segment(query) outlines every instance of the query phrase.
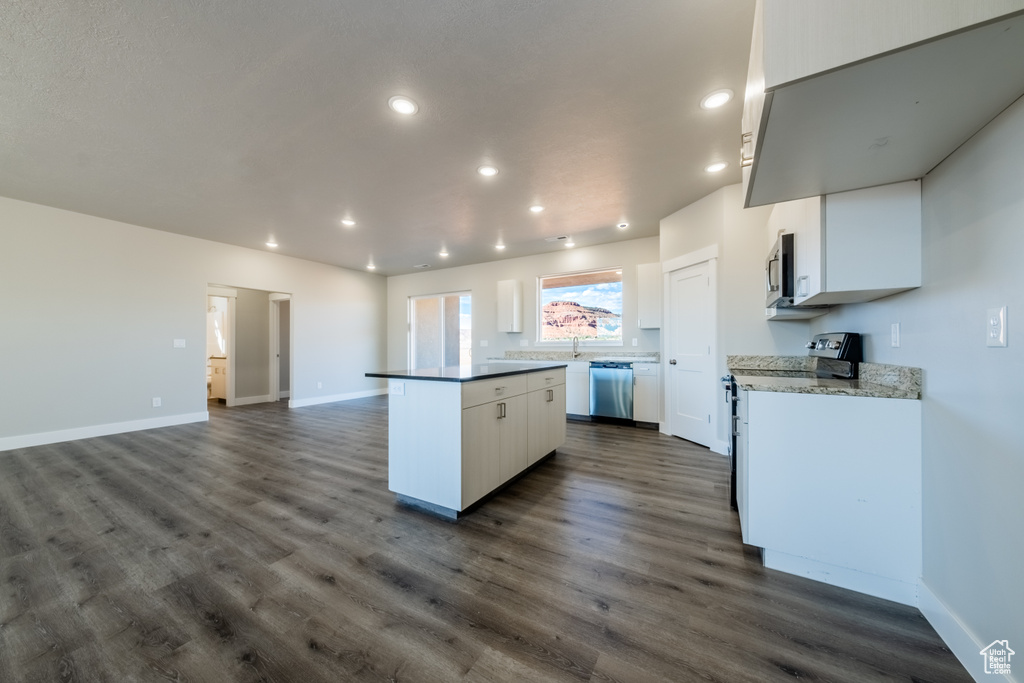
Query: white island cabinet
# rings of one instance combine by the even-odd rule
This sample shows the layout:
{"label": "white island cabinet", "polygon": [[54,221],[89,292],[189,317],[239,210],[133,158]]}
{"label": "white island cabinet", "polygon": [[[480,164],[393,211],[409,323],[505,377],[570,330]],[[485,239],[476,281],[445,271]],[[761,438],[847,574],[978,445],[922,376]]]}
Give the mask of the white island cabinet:
{"label": "white island cabinet", "polygon": [[534,364],[495,363],[487,365],[366,373],[370,377],[388,378],[389,408],[389,489],[397,494],[401,502],[454,518],[555,451],[565,441],[565,363],[554,363],[547,367]]}

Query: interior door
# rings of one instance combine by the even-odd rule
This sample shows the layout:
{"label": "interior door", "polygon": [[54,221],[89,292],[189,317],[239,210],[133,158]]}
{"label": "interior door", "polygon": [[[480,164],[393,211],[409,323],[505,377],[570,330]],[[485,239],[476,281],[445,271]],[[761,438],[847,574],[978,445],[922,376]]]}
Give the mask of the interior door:
{"label": "interior door", "polygon": [[714,292],[709,261],[670,272],[670,333],[667,342],[669,354],[668,379],[670,388],[669,429],[672,434],[705,446],[712,445],[714,433],[712,417],[718,394],[714,376],[713,350],[714,346]]}

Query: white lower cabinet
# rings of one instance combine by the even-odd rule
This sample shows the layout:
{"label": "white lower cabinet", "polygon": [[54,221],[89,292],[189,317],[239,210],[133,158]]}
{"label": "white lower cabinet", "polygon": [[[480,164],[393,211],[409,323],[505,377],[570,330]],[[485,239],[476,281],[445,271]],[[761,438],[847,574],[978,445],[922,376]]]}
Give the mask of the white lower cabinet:
{"label": "white lower cabinet", "polygon": [[633,419],[638,422],[660,423],[660,368],[657,364],[649,363],[634,363],[633,367],[634,385],[633,410]]}
{"label": "white lower cabinet", "polygon": [[564,443],[566,436],[566,419],[565,404],[566,384],[559,384],[551,387],[533,391],[528,394],[528,434],[527,465],[532,465]]}
{"label": "white lower cabinet", "polygon": [[581,361],[572,361],[567,363],[566,374],[566,412],[573,415],[588,416],[590,412],[590,393],[589,362]]}
{"label": "white lower cabinet", "polygon": [[743,543],[751,544],[749,533],[748,480],[749,467],[748,462],[748,419],[749,391],[740,389],[737,393],[737,413],[733,427],[736,432],[736,451],[734,455],[736,464],[736,496]]}
{"label": "white lower cabinet", "polygon": [[763,548],[765,566],[907,604],[916,604],[918,582],[921,575],[921,402],[916,400],[751,391],[741,394],[741,407],[746,406],[747,420],[737,452],[737,495],[744,542]]}

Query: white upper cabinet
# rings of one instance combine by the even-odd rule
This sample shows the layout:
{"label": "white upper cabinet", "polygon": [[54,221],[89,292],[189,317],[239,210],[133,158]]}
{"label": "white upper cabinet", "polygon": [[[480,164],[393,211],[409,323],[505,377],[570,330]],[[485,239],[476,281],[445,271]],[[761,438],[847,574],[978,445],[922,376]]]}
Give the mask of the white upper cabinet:
{"label": "white upper cabinet", "polygon": [[497,282],[497,331],[502,332],[522,332],[522,313],[523,309],[522,296],[522,284],[517,280],[503,280]]}
{"label": "white upper cabinet", "polygon": [[812,0],[758,0],[756,11],[743,119],[743,156],[753,161],[744,171],[745,206],[757,206],[920,178],[1024,93],[1024,72],[1015,66],[1024,63],[1024,0],[965,2],[961,0],[863,0],[847,3]]}
{"label": "white upper cabinet", "polygon": [[829,305],[870,301],[921,285],[921,204],[920,181],[913,181],[781,203],[774,207],[768,223],[773,235],[779,230],[794,233],[795,306]]}
{"label": "white upper cabinet", "polygon": [[662,293],[663,277],[660,263],[653,263],[649,264],[638,264],[637,269],[637,303],[638,319],[637,328],[642,329],[660,329],[662,319]]}

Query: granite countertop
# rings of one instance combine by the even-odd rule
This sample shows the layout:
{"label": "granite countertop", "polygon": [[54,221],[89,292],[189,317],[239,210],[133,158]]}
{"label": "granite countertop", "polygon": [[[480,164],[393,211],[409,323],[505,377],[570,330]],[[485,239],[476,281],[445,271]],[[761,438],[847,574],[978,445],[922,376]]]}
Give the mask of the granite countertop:
{"label": "granite countertop", "polygon": [[574,359],[571,350],[557,351],[533,350],[529,351],[505,351],[505,360],[582,362],[599,361],[619,361],[639,363],[660,363],[660,352],[590,351],[579,352],[578,356]]}
{"label": "granite countertop", "polygon": [[454,366],[417,369],[413,370],[404,369],[365,373],[366,377],[396,379],[454,382],[468,382],[485,379],[536,372],[546,369],[565,368],[566,364],[553,362],[544,364],[510,363],[503,363]]}
{"label": "granite countertop", "polygon": [[763,356],[727,356],[727,364],[740,387],[747,390],[792,393],[907,399],[921,399],[922,373],[920,368],[870,363],[860,363],[858,368],[859,380],[818,378],[815,373],[815,358],[807,357]]}

